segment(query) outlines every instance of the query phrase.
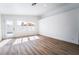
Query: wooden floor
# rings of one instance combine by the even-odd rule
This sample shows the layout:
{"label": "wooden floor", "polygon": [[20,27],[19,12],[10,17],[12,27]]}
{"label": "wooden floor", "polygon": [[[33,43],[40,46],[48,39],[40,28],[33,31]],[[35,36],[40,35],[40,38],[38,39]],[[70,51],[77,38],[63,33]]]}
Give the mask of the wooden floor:
{"label": "wooden floor", "polygon": [[3,40],[0,44],[0,55],[79,55],[79,46],[75,44],[69,43],[62,41],[58,40],[43,36],[39,35],[37,36],[25,37],[21,38],[9,39]]}

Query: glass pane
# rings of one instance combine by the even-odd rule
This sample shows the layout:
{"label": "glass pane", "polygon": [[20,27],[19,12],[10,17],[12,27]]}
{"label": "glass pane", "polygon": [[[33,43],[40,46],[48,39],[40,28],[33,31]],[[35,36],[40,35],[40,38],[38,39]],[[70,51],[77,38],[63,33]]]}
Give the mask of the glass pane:
{"label": "glass pane", "polygon": [[6,23],[8,25],[13,25],[13,22],[9,20],[7,20]]}
{"label": "glass pane", "polygon": [[20,25],[21,27],[22,21],[17,21],[17,25]]}

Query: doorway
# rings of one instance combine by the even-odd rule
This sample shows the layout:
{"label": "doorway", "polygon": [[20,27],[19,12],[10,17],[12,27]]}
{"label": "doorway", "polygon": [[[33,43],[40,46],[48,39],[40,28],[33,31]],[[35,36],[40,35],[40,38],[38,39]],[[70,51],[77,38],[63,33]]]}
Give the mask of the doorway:
{"label": "doorway", "polygon": [[[21,37],[21,36],[34,35],[36,34],[36,28],[35,28],[35,24],[32,26],[32,25],[30,25],[28,26],[28,25],[25,26],[25,25],[22,25],[23,22],[26,22],[26,21],[23,21],[24,20],[6,19],[3,21],[3,38]],[[27,22],[29,22],[27,21]],[[29,24],[29,23],[28,24]]]}

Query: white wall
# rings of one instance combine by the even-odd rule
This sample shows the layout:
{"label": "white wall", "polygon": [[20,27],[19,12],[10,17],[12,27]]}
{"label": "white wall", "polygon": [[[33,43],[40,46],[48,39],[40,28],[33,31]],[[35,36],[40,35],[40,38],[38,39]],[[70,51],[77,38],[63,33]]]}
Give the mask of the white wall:
{"label": "white wall", "polygon": [[2,31],[1,26],[1,14],[0,16],[0,42],[2,39],[2,32],[1,29]]}
{"label": "white wall", "polygon": [[55,38],[65,41],[73,43],[78,44],[78,34],[77,25],[77,21],[78,15],[77,14],[79,13],[79,9],[75,9],[67,12],[65,12],[51,16],[46,17],[40,20],[39,23],[39,32],[42,36],[43,35],[50,37]]}
{"label": "white wall", "polygon": [[[5,31],[6,27],[5,26],[7,25],[4,25],[6,23],[3,23],[7,21],[5,20],[9,20],[10,21],[11,20],[15,22],[14,24],[15,28],[15,31],[14,36],[22,36],[31,35],[38,34],[38,20],[39,18],[35,16],[29,16],[17,15],[2,15],[3,24],[3,38],[6,38],[5,34],[7,33],[5,33],[6,29]],[[35,23],[34,28],[35,26],[35,30],[31,32],[32,31],[28,31],[26,27],[18,26],[16,22],[19,21],[17,20],[27,22],[31,22]],[[8,31],[10,31],[9,29]]]}
{"label": "white wall", "polygon": [[79,43],[79,12],[78,14],[79,10],[78,8],[77,13],[77,17],[78,15],[77,19],[77,23],[76,21],[78,27],[78,31],[77,29],[78,32],[78,36],[77,34],[78,38],[78,45]]}

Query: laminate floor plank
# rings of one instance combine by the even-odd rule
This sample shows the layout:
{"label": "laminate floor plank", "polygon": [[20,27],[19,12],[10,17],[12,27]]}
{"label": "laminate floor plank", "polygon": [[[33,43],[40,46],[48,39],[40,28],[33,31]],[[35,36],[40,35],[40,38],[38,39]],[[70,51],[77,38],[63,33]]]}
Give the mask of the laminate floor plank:
{"label": "laminate floor plank", "polygon": [[[10,38],[10,41],[9,39],[5,39],[5,41],[2,41],[0,44],[0,55],[79,55],[79,45],[78,45],[71,43],[70,43],[63,41],[48,37],[40,35],[34,35],[36,36],[22,37],[14,38]],[[8,42],[7,43],[3,44],[4,42]]]}

